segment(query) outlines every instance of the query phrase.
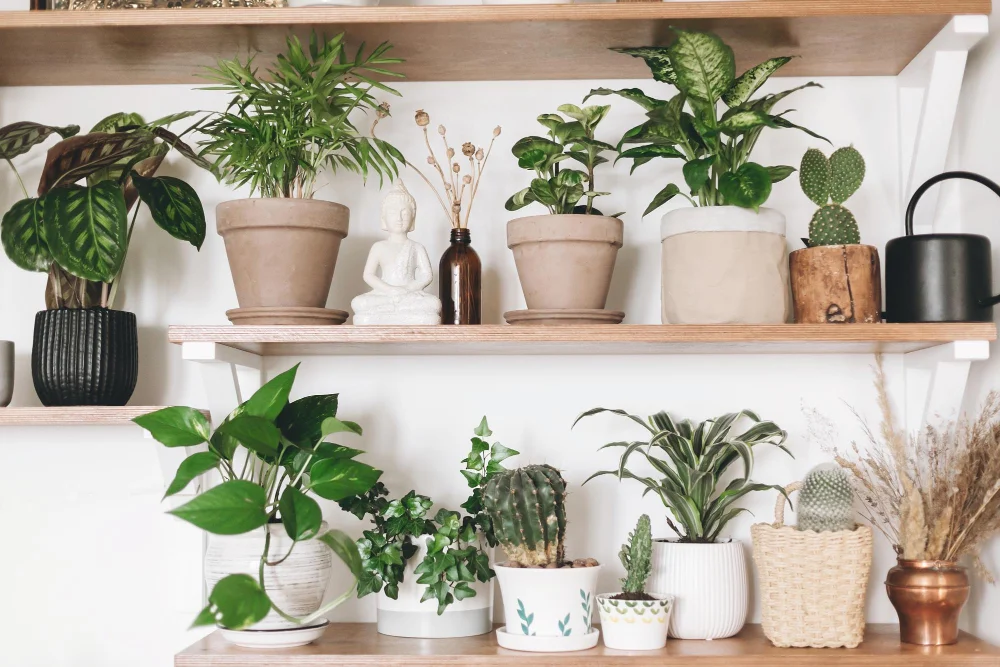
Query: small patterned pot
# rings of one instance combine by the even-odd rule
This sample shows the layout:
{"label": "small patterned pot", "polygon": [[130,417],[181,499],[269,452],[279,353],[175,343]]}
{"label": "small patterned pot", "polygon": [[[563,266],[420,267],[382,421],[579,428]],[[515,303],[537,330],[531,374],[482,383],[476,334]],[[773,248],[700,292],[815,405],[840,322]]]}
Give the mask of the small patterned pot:
{"label": "small patterned pot", "polygon": [[610,599],[618,593],[598,594],[602,633],[605,645],[609,648],[621,650],[656,650],[664,647],[666,643],[670,616],[673,606],[673,595],[651,595],[656,600],[640,601]]}

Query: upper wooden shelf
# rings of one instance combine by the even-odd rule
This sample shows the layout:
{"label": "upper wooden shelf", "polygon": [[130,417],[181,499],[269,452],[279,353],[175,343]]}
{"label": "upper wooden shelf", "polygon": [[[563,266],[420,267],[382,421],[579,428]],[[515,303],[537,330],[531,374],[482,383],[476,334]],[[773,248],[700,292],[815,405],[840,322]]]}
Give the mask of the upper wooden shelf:
{"label": "upper wooden shelf", "polygon": [[660,45],[670,42],[670,24],[715,31],[734,47],[741,70],[775,55],[801,56],[780,71],[787,76],[896,75],[955,14],[991,14],[991,0],[726,0],[705,2],[598,3],[554,5],[387,6],[370,8],[190,9],[90,11],[28,11],[0,13],[0,85],[65,85],[201,83],[196,74],[219,58],[259,51],[262,63],[282,49],[289,29],[303,36],[313,28],[331,34],[346,29],[351,43],[391,41],[394,54],[408,61],[398,69],[413,81],[477,80],[528,80],[649,78],[649,73],[641,61],[608,51],[608,47]]}
{"label": "upper wooden shelf", "polygon": [[[129,406],[121,407],[99,406],[75,406],[71,407],[14,407],[0,408],[0,426],[71,426],[94,425],[120,425],[131,424],[133,418],[161,409],[163,406]],[[201,411],[208,417],[208,411]]]}
{"label": "upper wooden shelf", "polygon": [[904,353],[961,340],[993,341],[998,335],[993,323],[963,323],[959,324],[749,325],[633,325],[521,326],[497,325],[461,326],[169,326],[168,338],[171,343],[215,343],[259,355],[418,354],[673,354],[750,353],[810,354],[835,353]]}
{"label": "upper wooden shelf", "polygon": [[278,651],[271,649],[254,650],[236,647],[227,643],[217,631],[175,656],[175,667],[220,667],[224,665],[247,667],[323,666],[332,667],[391,665],[395,667],[440,667],[444,665],[507,667],[687,667],[1000,667],[1000,649],[963,632],[956,646],[926,647],[901,644],[896,625],[869,625],[863,642],[857,649],[783,649],[773,647],[763,635],[759,625],[747,625],[737,637],[712,641],[668,640],[666,648],[655,651],[628,652],[611,650],[602,645],[586,651],[557,654],[532,654],[498,648],[494,634],[458,639],[423,640],[391,637],[377,634],[374,624],[331,624],[320,641],[303,647]]}

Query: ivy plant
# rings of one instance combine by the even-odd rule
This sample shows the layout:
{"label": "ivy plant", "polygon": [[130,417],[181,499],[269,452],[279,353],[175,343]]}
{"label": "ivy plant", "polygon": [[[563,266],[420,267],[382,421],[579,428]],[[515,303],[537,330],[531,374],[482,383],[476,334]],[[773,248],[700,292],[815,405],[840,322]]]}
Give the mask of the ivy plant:
{"label": "ivy plant", "polygon": [[[547,129],[547,137],[529,136],[518,140],[511,149],[518,162],[519,167],[535,173],[529,186],[511,196],[505,204],[506,210],[515,211],[537,202],[545,206],[551,214],[583,214],[604,215],[593,206],[593,199],[610,193],[595,191],[595,168],[609,161],[603,154],[616,151],[612,145],[596,139],[596,128],[611,108],[607,105],[579,107],[570,103],[557,107],[560,113],[541,114],[536,120]],[[562,163],[569,160],[579,164],[583,169],[566,168]]]}
{"label": "ivy plant", "polygon": [[[231,629],[242,629],[262,620],[271,610],[289,621],[303,625],[316,620],[352,596],[362,572],[361,559],[354,541],[340,530],[322,531],[322,511],[314,496],[336,501],[367,493],[377,482],[382,472],[355,459],[362,451],[326,441],[331,435],[363,433],[359,424],[337,418],[338,394],[308,396],[291,402],[289,398],[298,365],[270,380],[228,416],[213,433],[205,415],[190,407],[168,407],[133,419],[165,447],[207,446],[207,450],[189,455],[180,466],[165,496],[177,494],[199,476],[213,471],[223,480],[169,513],[215,535],[242,534],[279,522],[293,543],[287,554],[271,554],[271,528],[266,530],[256,578],[236,572],[220,580],[209,594],[209,604],[195,619],[194,626],[218,624]],[[273,604],[265,589],[265,568],[277,565],[291,554],[297,543],[314,539],[322,541],[348,566],[355,579],[348,590],[306,618],[295,618]]]}
{"label": "ivy plant", "polygon": [[790,57],[771,58],[736,77],[733,50],[714,34],[674,28],[675,41],[667,47],[618,48],[613,50],[645,60],[655,80],[673,85],[678,92],[669,100],[654,99],[637,88],[615,90],[600,88],[592,90],[588,96],[616,95],[635,102],[645,110],[648,120],[626,132],[618,143],[619,159],[632,159],[632,171],[656,158],[683,160],[683,176],[688,194],[672,182],[658,192],[642,214],[647,215],[678,195],[684,196],[695,206],[731,205],[758,210],[770,196],[772,185],[787,178],[796,169],[784,165],[765,167],[748,159],[764,128],[794,128],[825,141],[823,137],[786,119],[789,112],[773,113],[774,107],[789,95],[801,89],[821,86],[813,81],[783,92],[752,97],[770,76],[790,61]]}
{"label": "ivy plant", "polygon": [[340,507],[361,519],[369,517],[374,525],[357,542],[362,571],[358,586],[358,597],[381,591],[396,600],[407,564],[418,550],[414,540],[426,540],[427,554],[414,570],[418,583],[426,587],[421,601],[436,600],[440,615],[452,602],[476,596],[471,584],[477,581],[486,583],[495,576],[485,548],[497,545],[489,517],[482,506],[482,491],[490,477],[503,469],[502,461],[519,453],[496,442],[491,445],[486,441],[492,434],[485,416],[474,432],[470,454],[461,462],[465,465],[461,471],[471,489],[470,497],[461,506],[465,513],[442,508],[430,519],[430,511],[434,504],[431,499],[412,490],[400,499],[390,500],[388,489],[380,482],[366,493],[340,501]]}
{"label": "ivy plant", "polygon": [[[135,227],[140,201],[147,206],[155,224],[172,236],[201,249],[207,228],[202,204],[194,188],[178,178],[154,175],[171,149],[207,170],[211,166],[167,126],[194,114],[185,111],[148,123],[136,113],[116,113],[98,122],[88,134],[79,135],[79,126],[54,127],[24,120],[0,128],[0,157],[14,172],[24,197],[13,204],[0,221],[0,241],[9,259],[21,269],[49,273],[46,295],[47,308],[82,308],[112,305]],[[55,135],[63,139],[49,149],[34,198],[30,194],[12,161]]]}

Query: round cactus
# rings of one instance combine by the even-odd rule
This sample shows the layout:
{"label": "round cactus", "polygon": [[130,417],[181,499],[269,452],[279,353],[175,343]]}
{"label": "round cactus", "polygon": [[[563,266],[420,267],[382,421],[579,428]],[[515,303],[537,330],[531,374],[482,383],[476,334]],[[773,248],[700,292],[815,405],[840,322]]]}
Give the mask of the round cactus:
{"label": "round cactus", "polygon": [[799,175],[800,184],[806,196],[820,207],[828,203],[830,194],[831,167],[830,163],[824,154],[817,149],[809,149],[803,156],[800,166]]}
{"label": "round cactus", "polygon": [[829,158],[830,179],[829,184],[830,197],[836,204],[842,204],[859,189],[864,179],[866,170],[865,162],[859,151],[852,147],[843,147],[835,151]]}
{"label": "round cactus", "polygon": [[484,489],[483,504],[492,521],[495,537],[511,561],[525,567],[560,566],[564,560],[564,543],[566,524],[565,500],[566,496],[566,484],[559,471],[549,465],[531,465],[519,469],[499,472],[491,478]]}
{"label": "round cactus", "polygon": [[851,212],[839,204],[827,204],[816,211],[809,225],[809,240],[813,246],[854,244],[860,243],[860,235],[857,221]]}
{"label": "round cactus", "polygon": [[807,474],[798,496],[798,530],[822,532],[854,530],[856,526],[853,509],[853,493],[848,474],[842,469],[834,464],[825,464],[815,468]]}

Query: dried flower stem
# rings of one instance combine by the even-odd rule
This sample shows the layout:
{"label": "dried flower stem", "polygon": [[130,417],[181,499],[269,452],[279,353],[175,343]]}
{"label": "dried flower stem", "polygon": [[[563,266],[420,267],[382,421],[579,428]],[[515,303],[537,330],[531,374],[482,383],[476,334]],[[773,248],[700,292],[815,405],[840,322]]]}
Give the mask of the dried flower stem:
{"label": "dried flower stem", "polygon": [[[471,192],[469,204],[466,213],[464,226],[467,228],[475,198],[487,162],[497,135],[495,130],[488,147],[482,160],[480,161]],[[469,159],[471,163],[472,158]]]}

